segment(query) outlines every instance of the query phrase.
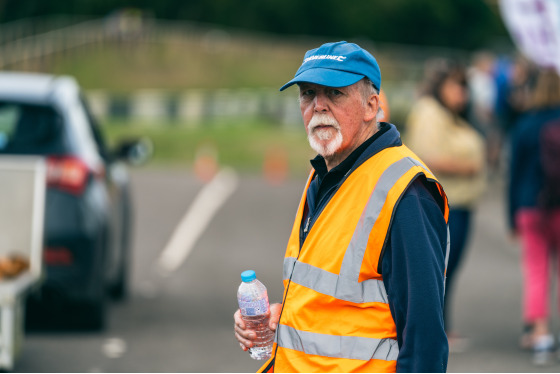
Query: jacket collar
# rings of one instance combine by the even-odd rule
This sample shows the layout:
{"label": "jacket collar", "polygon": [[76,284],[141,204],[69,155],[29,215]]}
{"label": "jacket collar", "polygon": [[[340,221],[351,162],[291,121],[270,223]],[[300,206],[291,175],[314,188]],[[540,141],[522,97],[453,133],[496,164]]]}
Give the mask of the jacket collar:
{"label": "jacket collar", "polygon": [[[378,138],[373,141],[363,152],[358,158],[351,169],[355,169],[365,161],[386,148],[398,146],[402,146],[402,141],[400,137],[400,134],[395,125],[385,122],[380,123],[381,128],[379,131],[383,131]],[[388,130],[384,130],[387,125],[389,128]]]}

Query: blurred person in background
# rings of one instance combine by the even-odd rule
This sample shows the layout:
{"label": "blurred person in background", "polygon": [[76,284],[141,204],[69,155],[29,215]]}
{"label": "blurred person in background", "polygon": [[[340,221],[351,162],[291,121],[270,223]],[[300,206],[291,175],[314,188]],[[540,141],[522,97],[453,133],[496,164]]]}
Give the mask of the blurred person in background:
{"label": "blurred person in background", "polygon": [[497,93],[496,84],[493,74],[494,66],[494,56],[488,52],[478,52],[473,57],[471,66],[467,69],[467,83],[471,94],[470,101],[471,105],[470,112],[471,122],[482,134],[486,136],[491,132],[495,122],[494,115],[494,111]]}
{"label": "blurred person in background", "polygon": [[466,340],[453,330],[451,308],[457,274],[462,261],[469,236],[473,211],[483,192],[485,185],[485,145],[483,137],[466,119],[469,95],[464,67],[453,61],[442,59],[435,59],[426,66],[426,74],[421,97],[413,106],[407,120],[407,131],[405,142],[427,165],[442,183],[448,196],[450,206],[449,227],[451,241],[446,283],[444,316],[446,332],[449,340],[450,351],[463,351],[466,347]]}
{"label": "blurred person in background", "polygon": [[[378,64],[370,53],[353,43],[339,42],[325,44],[306,53],[304,60],[293,79],[280,89],[298,84],[301,113],[311,146],[319,155],[311,161],[313,168],[301,200],[284,260],[284,280],[285,290],[283,304],[272,304],[270,326],[276,333],[273,356],[260,370],[267,372],[445,372],[447,367],[448,345],[443,324],[443,303],[445,262],[448,239],[447,221],[448,211],[447,199],[439,182],[418,158],[402,142],[394,124],[381,121],[380,100],[381,76]],[[234,315],[236,336],[243,350],[250,348],[256,337],[255,331],[247,330],[238,310]]]}
{"label": "blurred person in background", "polygon": [[482,50],[474,55],[470,66],[467,71],[467,79],[470,95],[470,107],[468,119],[478,131],[482,134],[486,141],[487,151],[487,163],[490,169],[494,172],[498,170],[500,153],[500,128],[495,113],[497,97],[497,86],[496,79],[494,75],[495,62],[495,58],[493,54]]}
{"label": "blurred person in background", "polygon": [[522,247],[523,293],[523,317],[526,329],[521,342],[522,346],[532,348],[534,352],[533,360],[535,364],[544,364],[548,362],[554,346],[554,339],[551,333],[549,323],[549,292],[551,285],[550,269],[558,269],[558,252],[560,244],[560,171],[560,85],[560,77],[553,69],[543,69],[538,74],[535,86],[527,103],[529,111],[521,117],[514,127],[511,140],[511,156],[509,186],[509,224],[514,237],[520,237]]}
{"label": "blurred person in background", "polygon": [[513,60],[503,59],[497,64],[496,78],[497,82],[497,88],[496,113],[504,138],[506,144],[514,126],[519,118],[527,109],[527,105],[530,91],[530,87],[533,83],[535,74],[535,68],[527,59],[522,56],[516,56]]}
{"label": "blurred person in background", "polygon": [[529,100],[530,88],[534,83],[536,72],[535,66],[523,56],[519,55],[513,58],[503,57],[499,58],[496,62],[495,69],[495,74],[497,93],[495,108],[495,113],[499,131],[498,147],[499,151],[498,164],[494,171],[502,171],[505,176],[509,162],[511,144],[510,143],[511,134],[520,116],[526,111]]}

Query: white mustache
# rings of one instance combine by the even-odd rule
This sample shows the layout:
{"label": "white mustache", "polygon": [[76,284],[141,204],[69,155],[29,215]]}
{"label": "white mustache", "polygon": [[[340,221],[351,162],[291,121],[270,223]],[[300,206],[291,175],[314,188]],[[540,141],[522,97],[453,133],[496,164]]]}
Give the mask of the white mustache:
{"label": "white mustache", "polygon": [[325,114],[315,114],[312,118],[308,126],[308,130],[310,134],[311,133],[315,130],[316,127],[320,126],[324,126],[326,125],[334,127],[336,130],[340,131],[340,126],[336,119],[333,117],[329,115]]}

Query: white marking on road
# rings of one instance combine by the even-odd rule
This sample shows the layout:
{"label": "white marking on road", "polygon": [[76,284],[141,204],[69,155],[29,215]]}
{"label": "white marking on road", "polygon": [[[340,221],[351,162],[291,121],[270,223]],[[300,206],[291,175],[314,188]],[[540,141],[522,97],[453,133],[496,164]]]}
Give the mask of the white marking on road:
{"label": "white marking on road", "polygon": [[214,178],[198,193],[190,208],[186,213],[176,228],[165,248],[162,252],[158,260],[158,269],[161,276],[168,276],[181,266],[189,255],[193,248],[196,242],[202,234],[218,210],[234,192],[238,185],[238,177],[234,170],[228,168],[224,168],[218,172]]}
{"label": "white marking on road", "polygon": [[109,338],[103,343],[102,350],[105,355],[110,358],[118,358],[122,356],[127,350],[127,344],[123,339],[119,338]]}

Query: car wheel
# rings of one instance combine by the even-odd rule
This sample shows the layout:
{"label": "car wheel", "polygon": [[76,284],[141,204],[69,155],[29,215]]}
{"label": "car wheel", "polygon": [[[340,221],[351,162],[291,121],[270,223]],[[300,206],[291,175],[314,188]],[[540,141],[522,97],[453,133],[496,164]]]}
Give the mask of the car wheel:
{"label": "car wheel", "polygon": [[85,328],[97,331],[102,330],[105,328],[107,317],[107,303],[104,296],[101,299],[87,304],[85,307],[87,308],[84,315],[85,319]]}
{"label": "car wheel", "polygon": [[105,294],[104,287],[100,287],[100,291],[95,293],[97,295],[94,300],[72,303],[68,306],[68,312],[70,316],[67,321],[69,328],[76,328],[80,330],[95,331],[100,331],[105,328],[107,319],[107,298]]}
{"label": "car wheel", "polygon": [[[118,277],[115,283],[109,289],[109,294],[112,299],[116,301],[121,301],[126,299],[128,295],[128,285],[127,276],[128,278],[127,269],[128,271],[126,264],[122,263],[120,266]],[[127,260],[125,257],[124,259],[126,262]]]}

